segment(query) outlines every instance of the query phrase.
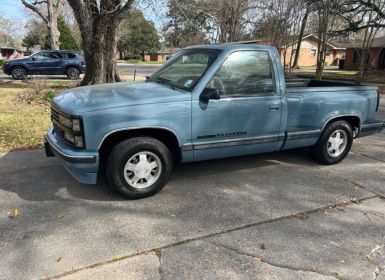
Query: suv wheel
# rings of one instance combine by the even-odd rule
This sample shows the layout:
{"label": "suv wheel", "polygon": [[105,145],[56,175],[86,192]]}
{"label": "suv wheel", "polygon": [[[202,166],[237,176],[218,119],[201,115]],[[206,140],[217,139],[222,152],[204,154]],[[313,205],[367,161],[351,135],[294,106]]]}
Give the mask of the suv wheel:
{"label": "suv wheel", "polygon": [[66,72],[67,77],[71,80],[75,80],[79,79],[80,73],[79,69],[78,69],[75,67],[69,67]]}
{"label": "suv wheel", "polygon": [[340,162],[346,157],[350,150],[353,142],[353,133],[351,125],[345,121],[337,121],[328,125],[322,134],[318,141],[311,149],[312,156],[321,163],[329,165],[335,164]]}
{"label": "suv wheel", "polygon": [[158,192],[164,187],[168,180],[172,169],[172,157],[170,152],[166,146],[161,142],[153,138],[145,137],[136,137],[124,141],[116,145],[111,151],[106,164],[106,177],[111,187],[125,197],[129,199],[137,199],[150,196]]}
{"label": "suv wheel", "polygon": [[24,68],[20,67],[19,68],[18,66],[13,68],[12,67],[11,74],[13,78],[13,79],[18,80],[22,80],[26,79],[27,74]]}

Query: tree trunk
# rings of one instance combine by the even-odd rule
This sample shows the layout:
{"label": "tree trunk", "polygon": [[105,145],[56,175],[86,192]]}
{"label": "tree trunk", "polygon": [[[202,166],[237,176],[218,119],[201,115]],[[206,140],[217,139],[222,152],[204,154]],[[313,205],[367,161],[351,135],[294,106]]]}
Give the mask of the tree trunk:
{"label": "tree trunk", "polygon": [[[41,17],[47,26],[49,34],[51,46],[52,49],[57,50],[59,49],[60,45],[59,41],[60,33],[57,26],[57,22],[60,12],[61,0],[56,0],[56,3],[52,0],[41,1],[41,3],[37,3],[39,1],[35,1],[31,3],[25,0],[22,0],[22,4],[27,8],[31,10]],[[39,5],[43,3],[47,5],[42,9]]]}
{"label": "tree trunk", "polygon": [[296,49],[297,49],[295,53],[294,60],[292,67],[293,68],[299,68],[298,65],[299,58],[302,41],[307,23],[308,17],[310,12],[309,5],[310,4],[307,4],[306,11],[303,19],[302,20],[301,28],[300,33],[299,35]]}
{"label": "tree trunk", "polygon": [[84,54],[87,67],[85,75],[80,85],[87,85],[105,83],[120,82],[121,80],[117,72],[117,44],[118,38],[117,33],[119,22],[116,18],[105,16],[101,16],[99,21],[95,28],[94,34],[83,34],[85,43]]}
{"label": "tree trunk", "polygon": [[52,0],[48,0],[47,3],[48,21],[47,25],[50,36],[51,48],[54,50],[58,50],[60,49],[60,45],[59,41],[60,33],[58,30],[57,22],[59,14],[59,8],[57,5],[56,9]]}

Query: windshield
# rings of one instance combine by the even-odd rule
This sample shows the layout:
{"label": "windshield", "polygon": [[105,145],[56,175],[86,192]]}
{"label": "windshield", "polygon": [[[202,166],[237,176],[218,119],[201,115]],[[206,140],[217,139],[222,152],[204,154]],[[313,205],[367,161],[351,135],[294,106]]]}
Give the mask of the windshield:
{"label": "windshield", "polygon": [[148,81],[169,85],[174,88],[179,88],[184,90],[191,91],[209,67],[216,59],[221,51],[216,49],[186,49],[188,50],[183,50],[176,54],[173,58],[154,74],[151,77]]}

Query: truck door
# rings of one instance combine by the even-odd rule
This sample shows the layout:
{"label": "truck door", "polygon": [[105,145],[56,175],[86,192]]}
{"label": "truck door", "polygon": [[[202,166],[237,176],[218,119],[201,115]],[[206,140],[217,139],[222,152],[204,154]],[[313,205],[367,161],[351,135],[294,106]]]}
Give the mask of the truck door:
{"label": "truck door", "polygon": [[276,87],[272,62],[269,52],[260,50],[236,51],[230,54],[206,86],[205,90],[213,90],[220,95],[220,99],[203,100],[198,97],[192,99],[192,138],[194,154],[194,160],[200,160],[267,152],[277,150],[281,120],[281,112],[282,108],[280,92]]}

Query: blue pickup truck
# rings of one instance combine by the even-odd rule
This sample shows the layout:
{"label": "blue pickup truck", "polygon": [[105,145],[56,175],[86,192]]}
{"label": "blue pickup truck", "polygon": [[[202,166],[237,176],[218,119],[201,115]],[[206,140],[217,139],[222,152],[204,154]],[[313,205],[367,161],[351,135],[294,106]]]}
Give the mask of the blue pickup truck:
{"label": "blue pickup truck", "polygon": [[350,151],[354,138],[376,133],[383,129],[385,123],[375,119],[380,97],[377,87],[352,85],[333,82],[310,80],[298,80],[286,81],[277,49],[267,46],[243,45],[206,45],[186,48],[174,56],[144,83],[118,83],[83,87],[67,90],[55,97],[52,102],[52,117],[53,127],[48,131],[45,144],[47,156],[56,156],[62,159],[65,167],[80,183],[96,184],[99,172],[104,170],[110,186],[129,199],[141,198],[155,194],[163,188],[168,181],[174,163],[198,161],[278,151],[309,146],[311,155],[322,164],[335,164],[343,160]]}

